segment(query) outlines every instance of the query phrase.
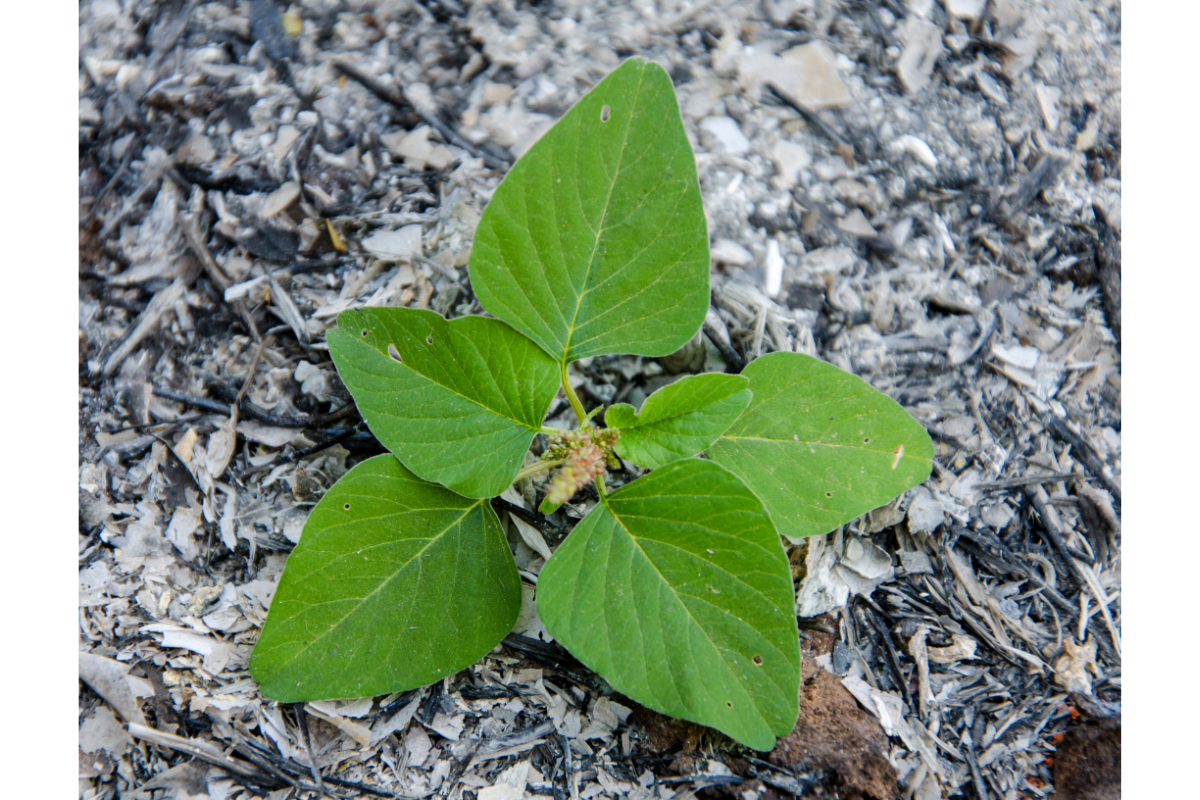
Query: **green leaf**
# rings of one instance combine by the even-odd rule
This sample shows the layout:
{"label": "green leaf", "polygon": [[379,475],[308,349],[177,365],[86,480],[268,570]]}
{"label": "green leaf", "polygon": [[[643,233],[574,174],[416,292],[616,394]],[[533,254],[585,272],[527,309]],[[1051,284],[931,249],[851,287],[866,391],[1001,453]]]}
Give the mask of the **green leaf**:
{"label": "green leaf", "polygon": [[469,267],[472,286],[484,308],[530,337],[562,363],[609,352],[661,356],[676,351],[700,329],[709,304],[709,259],[707,231],[693,153],[687,140],[670,77],[659,65],[631,57],[591,90],[512,167],[485,209],[474,238]]}
{"label": "green leaf", "polygon": [[339,480],[312,510],[299,543],[289,557],[249,666],[263,693],[280,702],[371,696],[420,687],[467,667],[487,653],[513,628],[520,608],[521,587],[513,557],[494,511],[486,500],[470,500],[414,476],[391,455],[382,455],[359,464]]}
{"label": "green leaf", "polygon": [[328,344],[340,375],[374,435],[419,477],[445,485],[468,498],[499,495],[513,480],[559,386],[557,364],[529,340],[501,321],[472,315],[449,322],[432,311],[401,308],[366,308],[341,313],[336,330],[329,331]]}
{"label": "green leaf", "polygon": [[537,594],[538,612],[548,630],[582,662],[605,678],[615,689],[654,710],[716,728],[757,750],[771,750],[777,737],[791,732],[798,714],[799,648],[790,569],[781,542],[760,501],[735,476],[709,461],[690,459],[667,465],[609,495],[581,521],[540,572]]}
{"label": "green leaf", "polygon": [[642,467],[657,469],[679,459],[693,456],[705,450],[735,421],[751,401],[752,393],[748,388],[749,381],[741,376],[718,374],[705,374],[687,377],[657,390],[646,399],[639,413],[635,414],[633,407],[627,404],[617,404],[607,409],[605,419],[607,427],[620,429],[621,437],[614,448],[619,456]]}
{"label": "green leaf", "polygon": [[931,472],[933,447],[926,430],[899,405],[859,378],[818,359],[800,354],[779,352],[752,361],[741,373],[749,378],[754,397],[746,411],[709,450],[709,457],[738,475],[761,498],[781,533],[793,540],[826,532],[886,503],[908,489],[925,481]]}

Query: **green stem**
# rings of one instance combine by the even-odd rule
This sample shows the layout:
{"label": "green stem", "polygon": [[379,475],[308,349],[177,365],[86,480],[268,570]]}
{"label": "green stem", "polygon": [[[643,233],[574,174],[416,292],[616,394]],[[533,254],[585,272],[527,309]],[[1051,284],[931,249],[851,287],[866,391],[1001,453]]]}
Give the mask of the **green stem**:
{"label": "green stem", "polygon": [[580,426],[584,424],[587,419],[587,415],[579,399],[571,385],[568,379],[567,366],[566,360],[560,362],[560,371],[561,383],[567,398],[575,412]]}
{"label": "green stem", "polygon": [[606,496],[606,490],[603,475],[598,475],[595,479],[595,483],[600,500],[603,502]]}
{"label": "green stem", "polygon": [[540,461],[523,468],[518,473],[512,482],[515,483],[542,472],[555,468],[564,464],[564,460],[558,460],[554,461]]}

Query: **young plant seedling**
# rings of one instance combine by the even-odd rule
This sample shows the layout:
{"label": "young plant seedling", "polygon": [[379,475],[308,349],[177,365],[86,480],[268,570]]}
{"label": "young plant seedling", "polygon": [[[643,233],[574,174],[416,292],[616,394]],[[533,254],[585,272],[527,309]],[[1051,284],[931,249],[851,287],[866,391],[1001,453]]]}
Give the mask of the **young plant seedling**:
{"label": "young plant seedling", "polygon": [[[512,167],[485,210],[475,236],[469,268],[472,288],[491,317],[446,319],[433,312],[406,308],[367,308],[343,312],[328,336],[330,352],[366,423],[390,453],[356,465],[316,504],[284,572],[249,667],[265,695],[284,702],[367,696],[413,689],[455,673],[484,656],[513,628],[521,605],[521,586],[513,557],[489,498],[538,470],[555,470],[542,511],[550,512],[593,481],[600,500],[557,549],[538,576],[537,609],[545,626],[571,653],[628,697],[659,712],[712,726],[754,749],[769,750],[797,721],[800,656],[792,579],[781,535],[792,541],[827,531],[885,503],[929,477],[933,449],[927,433],[900,406],[855,376],[806,355],[778,351],[751,362],[741,375],[706,374],[684,378],[651,394],[639,411],[620,403],[605,410],[601,429],[588,417],[566,375],[572,360],[606,354],[668,355],[699,331],[710,303],[708,238],[695,165],[670,79],[658,65],[632,57],[588,93]],[[549,406],[562,389],[578,417],[579,429],[565,433],[543,427]],[[604,475],[619,458],[652,471],[614,491],[606,489]],[[530,445],[540,432],[551,439],[541,461],[523,468]]]}

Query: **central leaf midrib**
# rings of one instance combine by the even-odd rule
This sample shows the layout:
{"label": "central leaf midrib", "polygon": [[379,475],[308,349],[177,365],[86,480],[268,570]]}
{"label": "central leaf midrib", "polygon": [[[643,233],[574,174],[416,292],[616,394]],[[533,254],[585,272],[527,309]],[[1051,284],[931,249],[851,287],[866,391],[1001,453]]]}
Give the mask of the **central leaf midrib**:
{"label": "central leaf midrib", "polygon": [[[516,419],[504,413],[490,407],[479,400],[467,396],[453,388],[443,384],[433,378],[418,371],[409,365],[401,363],[397,364],[386,352],[363,342],[363,346],[386,359],[389,363],[389,368],[393,365],[401,369],[405,369],[427,381],[434,386],[462,399],[480,409],[535,433],[540,429],[540,425],[536,427],[522,420]],[[350,337],[351,341],[359,343],[356,338]],[[381,395],[388,392],[380,390]]]}
{"label": "central leaf midrib", "polygon": [[596,236],[583,278],[582,288],[576,299],[575,309],[567,333],[567,338],[563,348],[562,363],[566,363],[569,359],[574,334],[577,328],[577,322],[583,299],[588,291],[588,283],[602,236],[608,212],[610,208],[612,194],[621,171],[621,166],[629,139],[629,135],[648,66],[644,65],[639,74],[638,83],[634,96],[613,175],[607,193],[601,216],[596,232]]}
{"label": "central leaf midrib", "polygon": [[[739,440],[764,442],[774,444],[798,446],[803,445],[813,445],[823,447],[842,449],[849,449],[865,453],[872,453],[884,455],[894,455],[894,450],[878,449],[856,444],[836,444],[818,441],[802,439],[776,439],[767,437],[739,435],[723,435],[717,440]],[[903,459],[918,458],[918,456],[906,454],[901,454]],[[882,436],[893,431],[887,431],[882,434],[876,436]]]}
{"label": "central leaf midrib", "polygon": [[[411,564],[419,558],[435,544],[443,539],[451,529],[460,524],[474,509],[481,508],[484,501],[480,500],[470,506],[456,519],[448,524],[438,533],[430,538],[428,543],[415,553],[408,559],[385,580],[381,581],[375,589],[364,597],[324,631],[289,658],[288,662],[293,662],[324,638],[329,635],[399,576],[408,569]],[[486,515],[482,521],[486,527]]]}
{"label": "central leaf midrib", "polygon": [[638,552],[670,592],[672,596],[694,626],[718,655],[719,660],[729,676],[733,678],[733,685],[737,687],[745,698],[749,699],[750,705],[768,730],[772,730],[772,726],[750,693],[741,685],[728,662],[721,654],[727,651],[715,642],[704,627],[691,611],[678,592],[642,547],[638,538],[632,533],[612,506],[609,498],[604,498],[604,506],[620,528],[631,541]]}

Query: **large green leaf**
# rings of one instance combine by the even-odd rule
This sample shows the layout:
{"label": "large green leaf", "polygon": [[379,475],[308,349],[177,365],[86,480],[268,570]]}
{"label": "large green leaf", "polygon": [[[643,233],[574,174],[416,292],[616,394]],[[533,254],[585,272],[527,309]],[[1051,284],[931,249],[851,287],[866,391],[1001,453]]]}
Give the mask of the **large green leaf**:
{"label": "large green leaf", "polygon": [[687,140],[670,77],[659,65],[631,57],[591,90],[512,167],[485,209],[474,238],[469,267],[472,285],[484,308],[526,334],[562,363],[597,354],[626,353],[660,356],[676,351],[700,329],[709,303],[709,257],[707,232],[693,153]]}
{"label": "large green leaf", "polygon": [[751,361],[742,374],[749,378],[754,397],[746,411],[709,450],[709,457],[738,475],[763,501],[780,532],[792,540],[826,532],[866,512],[883,505],[910,488],[924,482],[930,474],[934,447],[925,429],[898,404],[859,378],[820,360],[801,354],[778,352]]}
{"label": "large green leaf", "polygon": [[694,456],[709,447],[738,417],[750,402],[753,393],[748,389],[749,380],[741,376],[721,374],[706,374],[687,377],[654,392],[646,400],[637,414],[629,404],[616,404],[607,409],[605,419],[607,427],[620,429],[621,437],[614,448],[618,455],[642,467],[657,469],[679,459]]}
{"label": "large green leaf", "polygon": [[687,459],[657,470],[609,495],[581,521],[540,572],[537,594],[538,611],[545,626],[568,650],[622,693],[655,710],[716,728],[755,749],[771,750],[777,737],[791,732],[798,714],[799,646],[790,569],[781,542],[760,501],[732,474],[707,460]]}
{"label": "large green leaf", "polygon": [[516,566],[494,511],[487,501],[467,499],[412,475],[391,455],[381,455],[355,466],[313,508],[299,543],[290,556],[250,662],[250,670],[265,695],[281,702],[369,696],[417,688],[463,669],[485,655],[513,628],[521,605],[521,588]]}
{"label": "large green leaf", "polygon": [[503,322],[473,315],[449,322],[432,311],[401,308],[367,308],[342,312],[336,330],[329,331],[328,344],[340,375],[374,435],[420,478],[445,485],[459,493],[474,498],[498,496],[512,481],[559,387],[557,366],[542,350]]}

